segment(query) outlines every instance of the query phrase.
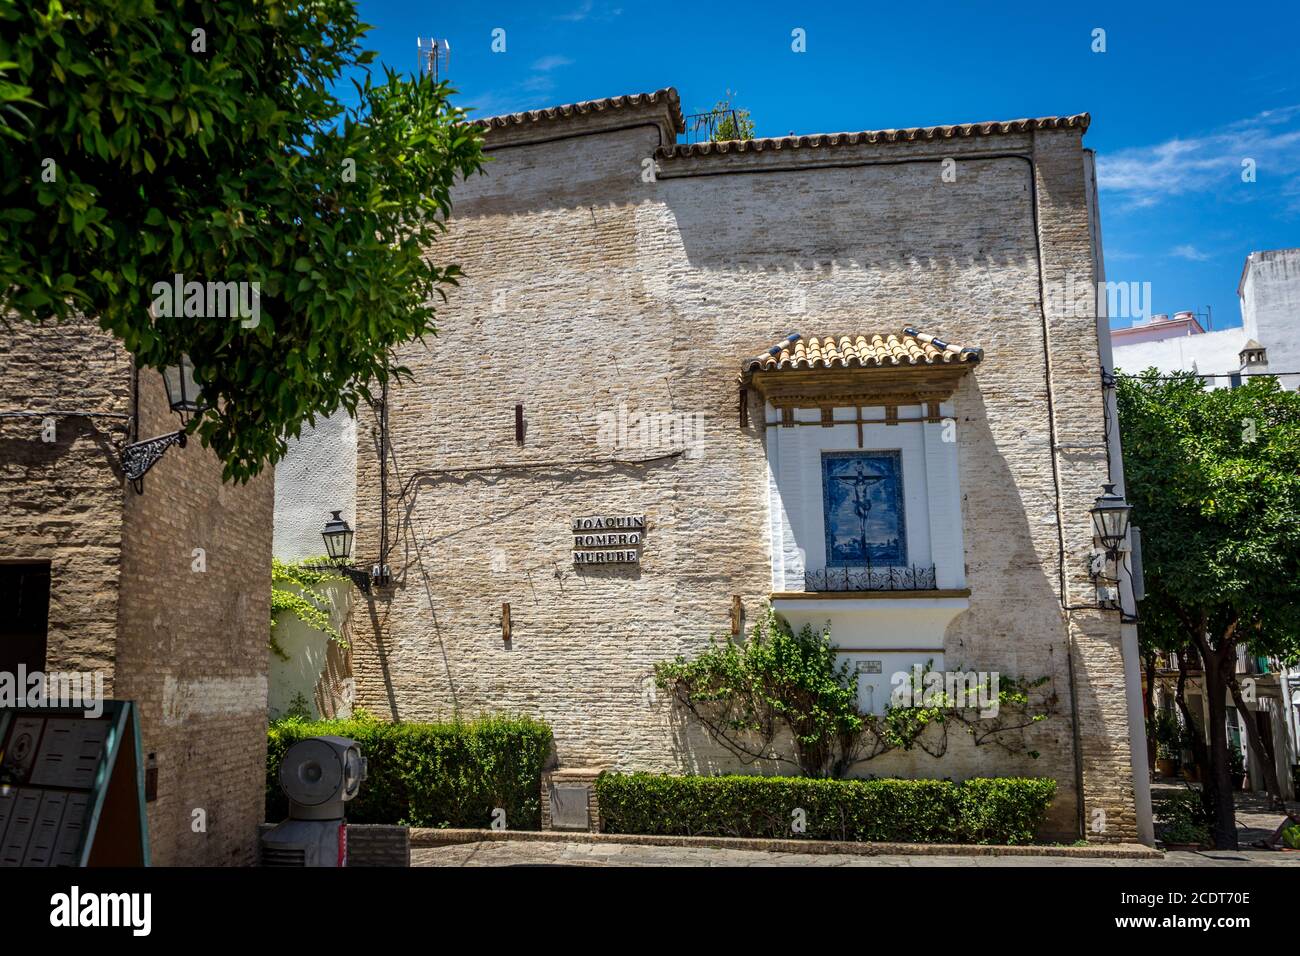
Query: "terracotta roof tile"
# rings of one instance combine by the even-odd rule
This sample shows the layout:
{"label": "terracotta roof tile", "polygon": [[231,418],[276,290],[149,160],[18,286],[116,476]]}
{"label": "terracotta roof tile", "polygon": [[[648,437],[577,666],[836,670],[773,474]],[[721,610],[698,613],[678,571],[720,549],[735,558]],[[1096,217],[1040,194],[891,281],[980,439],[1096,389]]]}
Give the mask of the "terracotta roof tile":
{"label": "terracotta roof tile", "polygon": [[[1071,115],[924,127],[821,134],[662,146],[655,153],[660,159],[793,149],[828,148],[869,144],[911,142],[966,138],[1049,129],[1078,129],[1085,132],[1090,122],[1090,113]],[[588,114],[666,103],[677,131],[685,132],[685,123],[677,90],[671,86],[656,91],[617,96],[533,110],[474,119],[472,124],[489,129],[504,129],[538,122],[557,121]]]}
{"label": "terracotta roof tile", "polygon": [[617,96],[535,110],[474,119],[473,124],[490,129],[501,129],[537,122],[561,120],[592,113],[598,113],[656,104],[662,102],[668,104],[677,132],[685,131],[685,121],[681,110],[679,97],[675,88],[669,87],[652,92]]}
{"label": "terracotta roof tile", "polygon": [[683,158],[738,153],[852,146],[867,144],[919,142],[1027,132],[1035,130],[1064,129],[1087,130],[1090,122],[1090,113],[1071,115],[925,127],[780,137],[662,146],[656,152],[657,158]]}
{"label": "terracotta roof tile", "polygon": [[849,368],[912,365],[929,365],[979,362],[984,355],[981,349],[956,347],[938,338],[909,328],[900,333],[882,333],[801,338],[792,344],[782,343],[777,354],[766,353],[744,361],[744,372],[826,368]]}

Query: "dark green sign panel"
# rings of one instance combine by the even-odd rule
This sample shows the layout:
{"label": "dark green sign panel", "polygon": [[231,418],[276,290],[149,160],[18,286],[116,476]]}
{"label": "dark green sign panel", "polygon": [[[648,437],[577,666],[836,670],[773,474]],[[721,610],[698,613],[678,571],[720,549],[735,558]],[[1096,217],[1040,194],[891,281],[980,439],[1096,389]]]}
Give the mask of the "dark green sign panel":
{"label": "dark green sign panel", "polygon": [[149,858],[139,727],[135,708],[130,701],[105,701],[100,715],[89,718],[83,710],[59,708],[0,708],[0,866],[146,866]]}

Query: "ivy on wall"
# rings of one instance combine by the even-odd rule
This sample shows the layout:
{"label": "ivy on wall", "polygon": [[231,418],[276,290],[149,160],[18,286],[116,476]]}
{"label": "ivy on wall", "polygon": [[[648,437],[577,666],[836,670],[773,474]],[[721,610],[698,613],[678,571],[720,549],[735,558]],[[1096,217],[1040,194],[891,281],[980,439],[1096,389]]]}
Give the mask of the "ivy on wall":
{"label": "ivy on wall", "polygon": [[[1056,713],[1058,701],[1047,677],[1031,680],[998,675],[996,714],[987,716],[944,695],[922,694],[922,685],[912,689],[921,706],[888,706],[883,715],[863,714],[857,707],[857,671],[836,655],[828,630],[818,634],[806,626],[797,634],[770,609],[743,644],[715,640],[709,649],[691,661],[681,657],[655,665],[656,684],[703,725],[711,737],[748,764],[765,759],[795,766],[804,777],[845,777],[858,765],[892,751],[919,749],[937,758],[947,751],[949,728],[963,729],[977,746],[991,744],[1011,754],[1037,758],[1038,752],[1025,748],[1022,731]],[[779,751],[777,741],[789,739],[794,753]],[[918,684],[924,685],[931,668],[926,664]],[[991,701],[993,688],[990,682],[982,688]]]}
{"label": "ivy on wall", "polygon": [[276,616],[282,612],[289,612],[306,626],[322,633],[342,647],[347,648],[347,642],[331,623],[329,613],[333,603],[327,595],[316,589],[320,584],[340,580],[340,576],[334,572],[313,567],[325,564],[327,559],[320,557],[295,562],[283,562],[278,559],[272,558],[271,613],[269,643],[271,651],[284,661],[290,657],[278,643],[275,636]]}

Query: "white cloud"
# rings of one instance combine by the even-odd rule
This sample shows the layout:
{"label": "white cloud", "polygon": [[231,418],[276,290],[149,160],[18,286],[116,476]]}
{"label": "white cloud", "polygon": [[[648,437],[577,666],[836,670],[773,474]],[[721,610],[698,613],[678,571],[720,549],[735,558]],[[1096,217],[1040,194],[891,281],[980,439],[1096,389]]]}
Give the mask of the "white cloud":
{"label": "white cloud", "polygon": [[569,12],[556,15],[554,19],[572,22],[580,22],[590,19],[607,21],[619,16],[623,12],[621,7],[617,8],[602,7],[597,9],[593,0],[585,0],[580,6]]}
{"label": "white cloud", "polygon": [[551,95],[556,86],[554,71],[574,63],[572,59],[559,55],[548,55],[533,62],[528,76],[502,91],[485,93],[476,99],[470,98],[476,118],[535,109],[550,105]]}
{"label": "white cloud", "polygon": [[[530,94],[547,94],[556,86],[554,78],[546,74],[534,74],[520,82],[519,89]],[[538,108],[534,106],[529,108]]]}
{"label": "white cloud", "polygon": [[586,0],[578,8],[566,14],[558,14],[555,19],[577,22],[587,19],[591,15],[594,4],[593,0]]}
{"label": "white cloud", "polygon": [[[1199,136],[1187,138],[1176,137],[1151,146],[1133,147],[1098,156],[1098,180],[1101,190],[1117,194],[1128,207],[1150,207],[1171,196],[1236,187],[1253,187],[1267,180],[1284,182],[1284,191],[1291,193],[1295,178],[1300,175],[1300,104],[1260,113]],[[1257,183],[1244,183],[1241,177],[1244,159],[1255,161]]]}
{"label": "white cloud", "polygon": [[533,70],[541,72],[548,72],[561,67],[571,65],[574,61],[567,57],[559,55],[551,55],[540,58],[531,65]]}
{"label": "white cloud", "polygon": [[1193,245],[1189,244],[1184,244],[1174,247],[1169,253],[1176,257],[1185,259],[1196,262],[1210,260],[1210,255],[1200,250]]}

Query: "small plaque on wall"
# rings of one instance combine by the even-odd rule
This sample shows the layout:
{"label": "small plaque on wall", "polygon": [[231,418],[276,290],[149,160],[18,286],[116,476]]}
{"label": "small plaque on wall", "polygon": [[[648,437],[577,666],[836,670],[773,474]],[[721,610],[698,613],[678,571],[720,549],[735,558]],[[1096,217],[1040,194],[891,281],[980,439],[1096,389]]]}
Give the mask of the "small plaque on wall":
{"label": "small plaque on wall", "polygon": [[574,518],[572,523],[573,541],[573,558],[575,565],[639,564],[645,525],[644,515],[594,515]]}

